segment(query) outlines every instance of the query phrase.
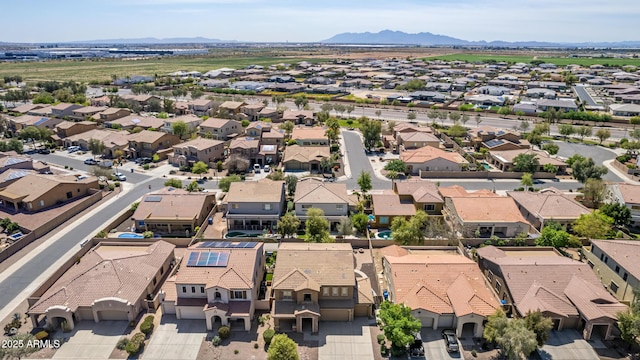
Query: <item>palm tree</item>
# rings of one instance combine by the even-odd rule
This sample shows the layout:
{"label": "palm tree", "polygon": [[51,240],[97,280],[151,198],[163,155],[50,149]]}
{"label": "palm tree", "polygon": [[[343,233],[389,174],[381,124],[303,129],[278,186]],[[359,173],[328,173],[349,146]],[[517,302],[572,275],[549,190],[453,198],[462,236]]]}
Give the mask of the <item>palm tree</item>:
{"label": "palm tree", "polygon": [[524,173],[521,178],[521,183],[527,192],[529,189],[529,188],[533,186],[533,181],[532,174],[530,173]]}

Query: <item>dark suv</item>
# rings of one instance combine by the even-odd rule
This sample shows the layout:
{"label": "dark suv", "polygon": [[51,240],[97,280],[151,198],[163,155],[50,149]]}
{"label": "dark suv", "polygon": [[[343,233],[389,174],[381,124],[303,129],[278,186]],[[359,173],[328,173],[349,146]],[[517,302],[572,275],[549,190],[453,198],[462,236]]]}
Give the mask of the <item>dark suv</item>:
{"label": "dark suv", "polygon": [[458,352],[459,350],[459,346],[456,335],[454,331],[450,329],[446,329],[442,331],[442,336],[445,342],[445,345],[448,352]]}
{"label": "dark suv", "polygon": [[421,334],[419,332],[415,334],[414,335],[414,341],[410,344],[409,349],[409,353],[411,357],[417,357],[415,358],[424,357],[424,350],[423,343],[421,338]]}

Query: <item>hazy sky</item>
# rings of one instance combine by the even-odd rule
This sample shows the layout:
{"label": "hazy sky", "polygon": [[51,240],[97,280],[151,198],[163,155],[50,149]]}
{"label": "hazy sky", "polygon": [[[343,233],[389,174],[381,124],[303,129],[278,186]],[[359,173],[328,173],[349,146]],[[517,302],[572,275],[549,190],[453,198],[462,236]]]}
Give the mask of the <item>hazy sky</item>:
{"label": "hazy sky", "polygon": [[640,5],[636,0],[368,0],[147,0],[16,0],[2,2],[3,19],[0,28],[0,41],[19,42],[50,42],[103,39],[150,37],[162,38],[199,36],[227,40],[278,42],[303,42],[320,41],[342,32],[375,32],[386,29],[410,32],[429,32],[451,36],[467,40],[529,40],[565,42],[640,40],[639,25]]}

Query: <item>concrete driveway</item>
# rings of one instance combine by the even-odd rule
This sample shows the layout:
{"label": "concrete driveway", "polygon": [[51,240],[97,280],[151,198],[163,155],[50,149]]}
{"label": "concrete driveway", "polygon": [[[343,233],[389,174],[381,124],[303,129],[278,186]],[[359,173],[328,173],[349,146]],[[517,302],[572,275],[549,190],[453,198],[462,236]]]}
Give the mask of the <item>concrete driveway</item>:
{"label": "concrete driveway", "polygon": [[128,325],[128,321],[103,321],[97,324],[92,321],[82,321],[77,323],[71,335],[70,339],[61,346],[54,355],[53,359],[95,360],[100,359],[108,359],[115,348],[116,344],[124,333]]}
{"label": "concrete driveway", "polygon": [[155,329],[150,341],[143,351],[142,359],[147,359],[160,360],[164,359],[179,360],[194,360],[196,359],[203,340],[206,336],[206,325],[204,320],[177,320],[175,315],[163,315],[160,325]]}
{"label": "concrete driveway", "polygon": [[305,339],[318,340],[318,360],[333,360],[337,359],[344,360],[369,360],[374,359],[371,335],[370,334],[370,319],[364,318],[356,318],[353,322],[349,323],[337,322],[321,322],[319,325],[319,334],[310,336],[305,333]]}
{"label": "concrete driveway", "polygon": [[[441,334],[443,329],[439,329],[433,330],[434,329],[422,328],[421,333],[425,355],[425,359],[457,359],[462,360],[464,358],[461,352],[449,353],[446,349],[444,341]],[[462,348],[462,346],[458,345]]]}
{"label": "concrete driveway", "polygon": [[543,360],[598,360],[599,357],[593,348],[591,344],[584,340],[578,331],[569,329],[567,329],[560,331],[551,331],[548,342],[537,352]]}

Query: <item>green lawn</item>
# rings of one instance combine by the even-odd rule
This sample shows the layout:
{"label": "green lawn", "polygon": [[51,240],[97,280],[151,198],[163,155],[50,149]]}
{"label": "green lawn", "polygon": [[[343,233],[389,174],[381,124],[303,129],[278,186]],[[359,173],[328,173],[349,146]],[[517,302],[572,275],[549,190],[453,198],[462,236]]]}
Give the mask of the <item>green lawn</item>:
{"label": "green lawn", "polygon": [[338,120],[340,127],[349,128],[359,128],[360,125],[358,121],[354,120],[350,120],[353,122],[350,124],[349,124],[348,120],[342,119],[338,119]]}
{"label": "green lawn", "polygon": [[[618,66],[629,65],[640,66],[640,58],[628,59],[602,58],[580,58],[558,57],[545,57],[537,56],[535,59],[555,64],[561,66],[572,64],[587,66],[596,64]],[[494,60],[498,62],[529,63],[534,59],[534,56],[495,55],[489,54],[452,54],[450,55],[436,56],[427,58],[424,60],[445,60],[450,61],[457,60],[471,62],[484,62],[490,60]]]}
{"label": "green lawn", "polygon": [[88,82],[93,80],[100,81],[110,80],[113,74],[119,77],[137,75],[162,75],[180,70],[193,70],[203,72],[222,67],[241,68],[254,64],[266,66],[281,63],[294,63],[305,61],[317,63],[326,61],[326,59],[297,57],[260,56],[250,55],[245,57],[233,56],[220,56],[212,55],[195,58],[187,57],[171,57],[135,60],[104,59],[96,60],[78,60],[60,61],[0,63],[0,76],[11,75],[21,75],[26,81],[49,80],[65,81],[70,80]]}
{"label": "green lawn", "polygon": [[266,281],[272,281],[273,277],[273,273],[266,273]]}

